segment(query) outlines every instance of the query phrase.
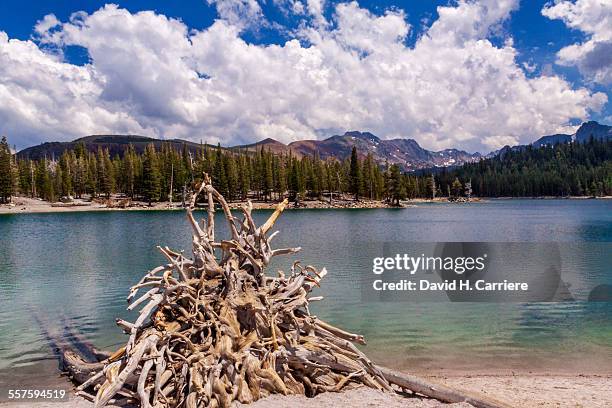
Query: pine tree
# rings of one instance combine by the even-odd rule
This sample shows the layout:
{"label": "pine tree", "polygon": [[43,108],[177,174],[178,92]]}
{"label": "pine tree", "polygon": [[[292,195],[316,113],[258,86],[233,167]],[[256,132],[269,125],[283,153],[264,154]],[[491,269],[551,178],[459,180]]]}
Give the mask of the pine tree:
{"label": "pine tree", "polygon": [[376,181],[375,170],[376,166],[372,154],[369,152],[366,158],[363,163],[363,182],[364,190],[366,195],[370,200],[374,199],[376,195],[375,191],[376,187]]}
{"label": "pine tree", "polygon": [[184,183],[190,182],[194,182],[194,170],[192,164],[192,155],[186,143],[184,143],[182,150],[182,156],[181,158],[183,163],[183,167],[185,170],[185,178]]}
{"label": "pine tree", "polygon": [[134,198],[135,190],[136,177],[135,158],[136,154],[133,145],[130,144],[127,150],[124,155],[122,163],[122,172],[124,179],[124,191],[130,198]]}
{"label": "pine tree", "polygon": [[76,158],[75,162],[74,179],[73,177],[74,184],[74,188],[75,194],[77,198],[82,198],[82,194],[86,191],[87,175],[87,166],[86,157],[83,155],[76,156],[75,154]]}
{"label": "pine tree", "polygon": [[354,145],[351,152],[350,163],[350,172],[349,176],[350,186],[350,193],[355,196],[355,201],[359,201],[359,195],[362,182],[360,165],[358,160],[357,151]]}
{"label": "pine tree", "polygon": [[38,162],[36,170],[36,189],[40,197],[47,201],[54,202],[56,197],[55,193],[52,175],[50,170],[50,166],[46,158],[44,158]]}
{"label": "pine tree", "polygon": [[223,157],[223,154],[219,143],[217,147],[215,156],[214,161],[212,182],[215,187],[222,195],[227,196],[228,194],[228,186],[227,179]]}
{"label": "pine tree", "polygon": [[18,176],[19,180],[18,183],[21,194],[26,195],[31,195],[33,198],[33,186],[32,182],[33,176],[33,164],[31,160],[18,160]]}
{"label": "pine tree", "polygon": [[174,191],[181,192],[184,186],[186,186],[187,182],[191,181],[191,177],[189,173],[188,174],[188,169],[185,165],[185,161],[183,159],[183,154],[178,151],[174,151],[173,157],[174,163]]}
{"label": "pine tree", "polygon": [[98,174],[97,161],[95,156],[93,153],[89,153],[88,163],[87,167],[86,184],[88,192],[94,197],[99,193],[98,184]]}
{"label": "pine tree", "polygon": [[63,197],[62,190],[63,172],[61,166],[56,163],[55,164],[55,169],[52,175],[53,190],[57,195],[56,199],[62,200]]}
{"label": "pine tree", "polygon": [[114,180],[113,173],[114,173],[112,163],[110,159],[109,151],[106,149],[98,148],[97,159],[98,181],[98,191],[103,194],[105,194],[109,199],[113,189]]}
{"label": "pine tree", "polygon": [[375,191],[375,198],[380,200],[383,196],[384,190],[384,174],[378,166],[376,166],[374,171]]}
{"label": "pine tree", "polygon": [[262,164],[263,174],[263,183],[262,188],[265,200],[267,201],[271,196],[271,193],[274,187],[273,176],[271,152],[263,153],[263,147],[262,149],[262,156],[263,160]]}
{"label": "pine tree", "polygon": [[[200,160],[202,164],[200,167],[200,173],[205,172],[208,174],[213,174],[214,172],[213,166],[215,159],[215,153],[213,149],[209,148],[208,144],[204,144],[203,148],[201,150],[201,156]],[[218,145],[218,150],[220,150],[220,145]]]}
{"label": "pine tree", "polygon": [[67,197],[72,196],[73,192],[72,178],[71,157],[70,152],[65,151],[60,158],[59,165],[59,171],[61,175],[60,186],[58,193],[63,197]]}
{"label": "pine tree", "polygon": [[328,189],[326,170],[324,162],[320,158],[317,151],[315,158],[314,167],[314,176],[317,181],[316,186],[317,190],[315,195],[321,200],[323,192]]}
{"label": "pine tree", "polygon": [[393,205],[400,206],[400,200],[406,199],[406,189],[404,183],[403,177],[399,167],[396,163],[390,166],[389,175],[389,202]]}
{"label": "pine tree", "polygon": [[463,190],[463,186],[461,182],[460,182],[458,178],[455,178],[451,186],[451,198],[456,199],[461,196],[462,190]]}
{"label": "pine tree", "polygon": [[147,145],[143,157],[143,172],[142,176],[143,180],[143,194],[150,206],[153,201],[158,201],[160,198],[161,189],[160,178],[160,174],[156,150],[152,143]]}
{"label": "pine tree", "polygon": [[9,145],[5,136],[4,135],[0,141],[0,202],[7,203],[11,201],[11,198],[14,193],[15,179],[15,172],[13,166],[12,154]]}
{"label": "pine tree", "polygon": [[248,199],[248,195],[250,188],[251,181],[250,170],[250,165],[248,156],[245,154],[240,154],[239,165],[238,172],[239,170],[240,189],[241,199],[244,200]]}
{"label": "pine tree", "polygon": [[287,178],[286,163],[283,156],[278,157],[278,166],[276,182],[275,187],[277,194],[279,200],[282,200],[287,189]]}
{"label": "pine tree", "polygon": [[601,195],[599,189],[598,183],[594,180],[591,183],[589,188],[590,194],[592,197],[596,197],[600,195]]}
{"label": "pine tree", "polygon": [[228,192],[228,196],[229,200],[233,200],[237,198],[239,189],[238,176],[238,172],[236,162],[234,157],[230,155],[225,155],[224,159],[225,163],[225,170],[227,178]]}
{"label": "pine tree", "polygon": [[289,186],[290,196],[293,201],[298,202],[302,196],[305,190],[305,179],[302,170],[301,161],[294,158],[291,161],[291,171],[288,184]]}
{"label": "pine tree", "polygon": [[76,146],[74,151],[77,158],[79,158],[83,157],[83,158],[87,157],[87,151],[84,142],[80,141]]}

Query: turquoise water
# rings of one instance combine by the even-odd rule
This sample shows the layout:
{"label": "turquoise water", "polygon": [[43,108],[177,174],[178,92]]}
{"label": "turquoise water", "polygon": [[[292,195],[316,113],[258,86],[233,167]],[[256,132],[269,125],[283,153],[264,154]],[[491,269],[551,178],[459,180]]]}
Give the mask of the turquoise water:
{"label": "turquoise water", "polygon": [[[443,204],[423,204],[407,209],[349,210],[294,210],[285,212],[276,225],[281,232],[274,247],[302,246],[303,251],[295,257],[309,264],[327,267],[329,273],[320,290],[325,300],[312,307],[316,314],[349,330],[364,334],[369,344],[363,349],[376,359],[388,365],[422,371],[450,368],[459,370],[520,369],[542,371],[607,372],[612,368],[612,303],[579,301],[558,303],[513,304],[373,302],[362,302],[361,276],[371,260],[363,249],[369,243],[387,241],[420,242],[452,241],[527,242],[612,242],[612,200],[501,200],[461,205]],[[0,216],[0,381],[23,375],[43,383],[56,366],[47,338],[61,338],[69,335],[64,327],[77,326],[83,338],[102,348],[113,349],[126,340],[114,323],[116,317],[133,318],[125,309],[127,290],[147,270],[165,261],[154,247],[158,244],[189,251],[190,230],[183,212],[138,212],[134,211],[11,215]],[[612,283],[612,267],[573,258],[563,262],[584,282]],[[288,268],[294,258],[285,258],[272,265],[271,272]],[[269,211],[257,211],[255,217],[260,223],[269,215]],[[220,218],[218,236],[223,233],[224,224]]]}

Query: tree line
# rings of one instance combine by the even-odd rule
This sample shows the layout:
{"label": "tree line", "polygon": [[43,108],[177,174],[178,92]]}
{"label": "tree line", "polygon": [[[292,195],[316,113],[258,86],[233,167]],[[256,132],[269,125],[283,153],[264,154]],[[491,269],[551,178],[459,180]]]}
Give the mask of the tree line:
{"label": "tree line", "polygon": [[3,172],[9,180],[0,194],[7,201],[16,193],[51,201],[69,197],[81,198],[85,196],[109,198],[118,193],[130,198],[144,200],[150,203],[160,201],[181,201],[194,183],[205,172],[211,175],[215,187],[230,201],[252,199],[266,201],[287,198],[294,200],[309,198],[339,198],[340,194],[350,194],[356,199],[388,200],[397,202],[401,198],[398,190],[403,178],[398,166],[391,166],[385,171],[377,165],[371,155],[359,158],[354,148],[350,159],[342,161],[333,159],[323,160],[317,155],[300,157],[290,154],[275,154],[263,148],[254,151],[242,149],[230,150],[204,145],[195,153],[189,150],[186,145],[181,150],[164,143],[158,151],[152,143],[139,155],[130,144],[121,158],[118,154],[111,158],[108,149],[99,148],[96,152],[88,152],[84,144],[78,144],[76,148],[64,151],[59,158],[45,158],[38,160],[18,159],[7,150],[7,155],[0,156],[7,170]]}
{"label": "tree line", "polygon": [[430,174],[404,174],[397,164],[379,166],[371,155],[360,157],[355,147],[347,160],[321,159],[318,155],[298,157],[291,154],[275,154],[263,148],[249,151],[242,149],[230,150],[204,145],[195,153],[183,146],[182,150],[164,143],[158,151],[152,143],[140,154],[130,145],[121,156],[111,157],[108,150],[100,148],[95,152],[88,151],[84,144],[78,144],[75,149],[66,150],[59,158],[44,158],[39,160],[19,159],[10,151],[6,137],[0,141],[0,201],[7,202],[17,193],[50,201],[56,201],[66,197],[107,197],[119,193],[130,198],[149,202],[182,200],[204,171],[211,175],[216,188],[231,201],[250,198],[264,201],[288,198],[296,201],[307,198],[330,199],[349,194],[355,199],[385,200],[394,206],[404,199],[446,197],[452,200],[473,195],[482,197],[523,196],[612,195],[612,142],[592,139],[585,143],[560,144],[538,148],[528,147],[508,150],[493,158],[467,164],[455,169],[442,169]]}
{"label": "tree line", "polygon": [[455,169],[444,169],[436,175],[436,183],[442,191],[452,190],[453,183],[470,181],[473,195],[484,197],[534,197],[551,196],[555,197],[576,196],[597,196],[612,195],[612,140],[600,140],[592,138],[585,142],[562,143],[540,147],[527,146],[503,151],[497,156],[474,163],[469,163]]}

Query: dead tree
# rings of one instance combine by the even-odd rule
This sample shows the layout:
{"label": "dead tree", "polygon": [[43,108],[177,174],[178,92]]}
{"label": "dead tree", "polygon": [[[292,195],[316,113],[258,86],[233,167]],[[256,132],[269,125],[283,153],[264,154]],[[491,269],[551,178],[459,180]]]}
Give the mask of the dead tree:
{"label": "dead tree", "polygon": [[[328,324],[310,313],[308,304],[322,299],[311,295],[312,289],[318,286],[328,271],[294,262],[289,273],[280,272],[274,277],[265,274],[266,267],[274,256],[296,253],[300,248],[271,249],[270,244],[277,232],[267,235],[289,202],[281,202],[266,222],[258,227],[252,218],[250,201],[242,210],[242,217],[237,219],[219,192],[214,189],[208,176],[204,176],[191,198],[187,216],[193,230],[193,256],[189,258],[166,247],[159,249],[168,262],[150,271],[131,289],[128,297],[129,309],[141,308],[135,323],[117,320],[117,324],[130,335],[126,345],[100,362],[87,363],[75,352],[67,350],[63,352],[64,367],[79,384],[79,393],[95,402],[96,408],[112,404],[131,403],[146,407],[229,407],[233,401],[249,403],[274,393],[314,396],[324,391],[338,391],[361,384],[382,391],[395,392],[397,387],[449,402],[466,401],[481,407],[499,406],[464,394],[377,366],[353,343],[365,344],[364,338]],[[227,240],[215,237],[215,203],[220,205],[231,236]],[[200,224],[194,217],[195,200],[204,193],[208,203],[207,219]]]}

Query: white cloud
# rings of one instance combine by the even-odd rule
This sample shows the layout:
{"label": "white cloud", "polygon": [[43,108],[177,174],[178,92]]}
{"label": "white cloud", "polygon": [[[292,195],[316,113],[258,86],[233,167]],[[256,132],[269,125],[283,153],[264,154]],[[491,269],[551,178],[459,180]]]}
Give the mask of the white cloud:
{"label": "white cloud", "polygon": [[391,10],[377,16],[353,3],[339,3],[333,11],[334,24],[311,23],[301,27],[299,37],[307,40],[308,46],[295,39],[280,45],[253,45],[240,38],[244,26],[227,15],[203,31],[193,31],[179,21],[151,12],[131,13],[110,4],[89,15],[81,12],[50,32],[41,29],[40,38],[54,46],[78,45],[87,48],[92,63],[78,67],[40,49],[34,41],[9,40],[7,35],[0,32],[0,98],[7,103],[0,104],[0,130],[21,147],[43,140],[66,140],[92,133],[125,132],[235,144],[270,137],[286,142],[297,139],[316,138],[351,129],[368,130],[382,137],[412,137],[427,148],[459,147],[471,150],[491,150],[510,142],[529,142],[539,135],[560,131],[572,118],[587,119],[591,110],[599,110],[606,102],[606,95],[583,88],[576,89],[563,79],[552,75],[527,78],[510,40],[498,48],[487,39],[517,6],[515,2],[460,2],[454,7],[439,7],[439,18],[411,49],[403,43],[410,29],[402,11]]}
{"label": "white cloud", "polygon": [[318,26],[323,26],[327,24],[324,14],[325,0],[306,0],[307,6],[306,8],[309,14],[313,17],[315,24],[320,25]]}
{"label": "white cloud", "polygon": [[214,5],[220,17],[225,20],[230,24],[241,28],[252,27],[256,27],[261,24],[264,20],[263,12],[257,0],[206,0],[209,5]]}
{"label": "white cloud", "polygon": [[405,20],[405,16],[403,12],[397,11],[387,11],[383,16],[377,17],[373,15],[367,10],[360,8],[356,2],[344,4],[339,4],[336,9],[335,17],[338,29],[334,33],[334,37],[336,41],[349,48],[370,53],[378,50],[389,44],[395,44],[404,40],[409,31],[410,27]]}
{"label": "white cloud", "polygon": [[531,73],[535,72],[537,68],[537,66],[535,63],[531,63],[526,61],[522,63],[522,65],[526,72]]}
{"label": "white cloud", "polygon": [[45,15],[43,19],[38,21],[34,28],[35,32],[40,35],[47,33],[50,29],[56,27],[61,24],[61,23],[54,14]]}
{"label": "white cloud", "polygon": [[13,144],[22,147],[50,140],[65,140],[92,133],[107,132],[142,132],[146,134],[156,134],[156,130],[152,128],[147,129],[139,124],[137,120],[122,111],[120,107],[102,103],[100,97],[104,88],[104,83],[91,66],[79,67],[61,62],[55,56],[43,52],[31,41],[10,40],[6,34],[0,31],[0,109],[0,131],[8,136]]}
{"label": "white cloud", "polygon": [[498,31],[498,27],[502,22],[510,17],[510,13],[518,7],[518,0],[483,0],[479,1],[459,1],[457,7],[438,7],[437,11],[439,15],[439,19],[434,23],[428,32],[429,37],[439,43],[446,43],[450,45],[459,45],[467,41],[486,38],[491,32]]}
{"label": "white cloud", "polygon": [[576,2],[562,1],[545,6],[542,11],[543,15],[551,19],[561,19],[568,27],[584,32],[588,37],[586,41],[562,48],[557,55],[557,63],[564,65],[576,65],[582,74],[591,80],[605,85],[612,84],[612,0],[577,0]]}

